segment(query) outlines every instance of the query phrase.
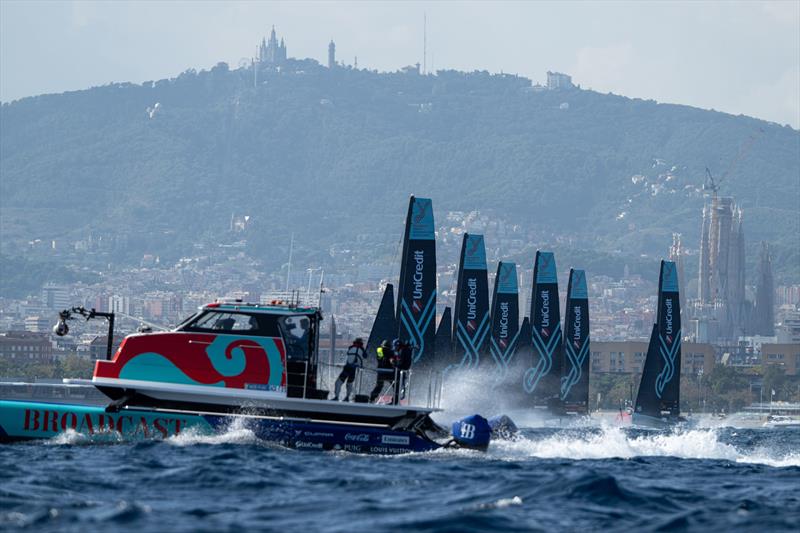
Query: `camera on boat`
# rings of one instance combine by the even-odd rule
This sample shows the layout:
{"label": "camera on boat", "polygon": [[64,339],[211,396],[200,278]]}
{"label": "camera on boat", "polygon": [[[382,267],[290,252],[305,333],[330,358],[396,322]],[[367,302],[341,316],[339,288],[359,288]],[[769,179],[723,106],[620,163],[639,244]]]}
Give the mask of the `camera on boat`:
{"label": "camera on boat", "polygon": [[65,311],[59,312],[59,318],[57,324],[53,328],[53,333],[58,336],[66,336],[69,332],[69,328],[66,322],[67,318],[69,318],[69,313]]}

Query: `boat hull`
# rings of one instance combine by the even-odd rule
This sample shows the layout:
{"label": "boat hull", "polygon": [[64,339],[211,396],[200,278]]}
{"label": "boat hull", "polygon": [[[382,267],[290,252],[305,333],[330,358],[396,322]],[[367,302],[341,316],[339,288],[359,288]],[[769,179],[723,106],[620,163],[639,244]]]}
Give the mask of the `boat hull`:
{"label": "boat hull", "polygon": [[262,416],[258,415],[209,413],[174,410],[139,408],[124,408],[116,412],[108,412],[102,407],[89,405],[65,404],[9,400],[0,400],[0,442],[9,442],[57,438],[62,435],[70,434],[85,438],[92,442],[115,442],[170,439],[183,435],[210,436],[223,434],[234,428],[243,428],[251,431],[257,439],[296,449],[317,450],[340,450],[359,453],[392,454],[427,451],[439,448],[442,444],[410,430],[398,431],[390,428],[306,419]]}
{"label": "boat hull", "polygon": [[638,427],[652,429],[659,429],[686,428],[688,429],[694,426],[694,422],[682,417],[656,417],[634,412],[631,417],[631,424]]}

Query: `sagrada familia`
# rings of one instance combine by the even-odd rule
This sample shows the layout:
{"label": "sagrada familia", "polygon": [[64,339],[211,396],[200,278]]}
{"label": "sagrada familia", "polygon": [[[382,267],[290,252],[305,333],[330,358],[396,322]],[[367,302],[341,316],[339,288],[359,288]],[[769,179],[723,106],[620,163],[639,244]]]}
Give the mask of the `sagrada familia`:
{"label": "sagrada familia", "polygon": [[[736,205],[733,198],[719,196],[715,193],[703,208],[700,244],[697,299],[693,307],[695,334],[698,341],[713,342],[735,342],[740,336],[757,335],[774,336],[774,286],[769,245],[762,243],[754,302],[746,299],[745,240],[742,209]],[[670,255],[676,257],[680,268],[683,261],[679,235],[672,248]]]}

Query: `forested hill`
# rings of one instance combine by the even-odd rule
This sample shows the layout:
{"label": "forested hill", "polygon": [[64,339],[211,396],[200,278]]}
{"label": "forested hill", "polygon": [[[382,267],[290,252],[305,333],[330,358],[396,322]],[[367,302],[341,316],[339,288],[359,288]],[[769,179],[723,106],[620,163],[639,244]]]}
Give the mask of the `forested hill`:
{"label": "forested hill", "polygon": [[87,234],[126,234],[124,251],[134,260],[144,251],[177,257],[201,238],[212,240],[226,234],[233,213],[254,217],[247,241],[253,252],[267,257],[294,232],[310,247],[325,252],[332,243],[351,242],[360,234],[398,236],[408,193],[432,197],[439,217],[449,210],[481,210],[515,224],[570,236],[578,247],[632,254],[664,254],[674,231],[683,233],[686,246],[697,248],[705,166],[722,177],[721,194],[734,196],[744,211],[749,256],[761,238],[773,242],[778,266],[800,271],[800,133],[790,128],[746,117],[583,90],[533,91],[530,80],[516,76],[441,71],[436,75],[322,68],[312,61],[291,61],[282,71],[260,71],[256,85],[252,69],[230,70],[223,64],[204,72],[187,71],[176,78],[138,85],[122,83],[56,95],[32,97],[1,105],[0,202],[3,251],[18,252],[28,239],[76,239]]}

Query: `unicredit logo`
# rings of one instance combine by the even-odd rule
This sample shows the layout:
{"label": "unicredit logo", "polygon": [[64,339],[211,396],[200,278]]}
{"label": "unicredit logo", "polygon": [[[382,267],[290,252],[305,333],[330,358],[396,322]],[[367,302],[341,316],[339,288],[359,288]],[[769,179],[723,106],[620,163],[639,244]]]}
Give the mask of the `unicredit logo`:
{"label": "unicredit logo", "polygon": [[542,322],[542,327],[545,328],[549,327],[549,322],[550,318],[549,313],[549,290],[545,290],[541,292],[542,304],[541,313],[540,311]]}
{"label": "unicredit logo", "polygon": [[671,298],[665,298],[665,305],[666,311],[665,315],[666,329],[667,338],[668,342],[672,343],[673,323],[673,303]]}
{"label": "unicredit logo", "polygon": [[573,308],[574,312],[573,339],[574,339],[576,348],[579,344],[578,340],[579,342],[581,335],[581,324],[582,314],[581,309],[578,305]]}
{"label": "unicredit logo", "polygon": [[508,324],[509,306],[508,302],[501,302],[499,308],[500,306],[500,318],[499,323],[500,329],[499,334],[501,339],[506,339],[508,336]]}
{"label": "unicredit logo", "polygon": [[422,299],[423,295],[423,287],[424,275],[423,271],[424,267],[424,251],[420,250],[415,250],[414,252],[415,270],[413,276],[413,297],[416,301]]}
{"label": "unicredit logo", "polygon": [[476,278],[469,278],[467,281],[468,292],[467,305],[467,318],[470,320],[474,320],[476,317],[476,302],[477,286],[477,282]]}

